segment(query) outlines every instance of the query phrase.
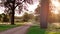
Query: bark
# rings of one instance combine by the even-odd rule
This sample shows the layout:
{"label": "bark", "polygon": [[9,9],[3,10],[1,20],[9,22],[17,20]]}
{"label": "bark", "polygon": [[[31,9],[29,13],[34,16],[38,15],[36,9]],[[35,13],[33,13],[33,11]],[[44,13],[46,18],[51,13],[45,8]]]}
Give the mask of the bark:
{"label": "bark", "polygon": [[49,0],[41,0],[41,6],[40,11],[41,9],[40,14],[40,27],[43,28],[47,28],[48,18],[49,6]]}
{"label": "bark", "polygon": [[13,4],[12,8],[10,9],[12,10],[11,15],[11,25],[14,25],[14,20],[15,8],[15,0],[14,0],[12,4]]}
{"label": "bark", "polygon": [[12,10],[11,17],[11,25],[14,25],[14,10]]}

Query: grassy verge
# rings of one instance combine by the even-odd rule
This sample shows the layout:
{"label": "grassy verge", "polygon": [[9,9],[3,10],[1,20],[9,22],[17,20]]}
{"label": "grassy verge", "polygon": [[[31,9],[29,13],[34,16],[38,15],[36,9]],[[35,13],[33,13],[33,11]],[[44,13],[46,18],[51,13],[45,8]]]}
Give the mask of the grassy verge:
{"label": "grassy verge", "polygon": [[44,34],[45,32],[45,30],[44,29],[40,29],[40,27],[38,26],[31,26],[33,27],[29,28],[29,30],[27,34]]}
{"label": "grassy verge", "polygon": [[52,31],[48,32],[47,30],[43,29],[42,29],[38,26],[34,26],[30,27],[28,32],[26,33],[29,34],[60,34],[60,32],[50,32]]}
{"label": "grassy verge", "polygon": [[0,23],[0,31],[2,31],[12,28],[20,26],[21,25],[1,25]]}

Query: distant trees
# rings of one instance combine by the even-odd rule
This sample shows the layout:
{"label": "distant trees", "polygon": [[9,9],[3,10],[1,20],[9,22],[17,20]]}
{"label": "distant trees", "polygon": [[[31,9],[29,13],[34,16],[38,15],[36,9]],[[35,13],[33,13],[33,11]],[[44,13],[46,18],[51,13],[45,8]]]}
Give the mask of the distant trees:
{"label": "distant trees", "polygon": [[56,14],[55,14],[50,11],[50,13],[48,17],[48,22],[51,23],[57,22],[57,18],[58,18]]}
{"label": "distant trees", "polygon": [[35,18],[36,21],[40,22],[40,6],[41,8],[40,3],[37,8],[35,10],[36,17]]}
{"label": "distant trees", "polygon": [[29,22],[28,21],[33,19],[34,15],[33,14],[29,14],[25,12],[26,13],[22,16],[23,18],[24,23],[25,22]]}
{"label": "distant trees", "polygon": [[9,20],[8,15],[7,15],[3,13],[1,14],[2,16],[2,22],[9,22]]}
{"label": "distant trees", "polygon": [[60,22],[60,13],[58,14],[56,14],[50,11],[49,13],[48,20],[49,23],[55,23]]}
{"label": "distant trees", "polygon": [[0,15],[0,21],[5,22],[9,22],[9,20],[8,15],[7,15],[3,13],[1,14]]}
{"label": "distant trees", "polygon": [[37,8],[35,10],[35,14],[39,14],[40,12],[40,6],[41,8],[40,3]]}
{"label": "distant trees", "polygon": [[59,11],[58,18],[60,24],[60,13]]}

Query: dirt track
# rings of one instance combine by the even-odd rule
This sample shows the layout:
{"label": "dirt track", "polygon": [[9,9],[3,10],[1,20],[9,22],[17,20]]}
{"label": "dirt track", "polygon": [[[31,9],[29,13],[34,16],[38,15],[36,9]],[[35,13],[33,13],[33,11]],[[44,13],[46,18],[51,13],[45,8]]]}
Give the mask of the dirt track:
{"label": "dirt track", "polygon": [[3,32],[0,32],[0,34],[26,34],[28,29],[31,25],[27,24],[27,25],[22,26],[10,29]]}

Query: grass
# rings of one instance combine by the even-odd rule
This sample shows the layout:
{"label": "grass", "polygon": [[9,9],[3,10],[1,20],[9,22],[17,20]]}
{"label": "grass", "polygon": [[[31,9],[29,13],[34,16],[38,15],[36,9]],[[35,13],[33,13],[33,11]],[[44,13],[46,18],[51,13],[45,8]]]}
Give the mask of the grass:
{"label": "grass", "polygon": [[54,32],[48,31],[44,29],[42,29],[38,26],[32,26],[31,28],[30,26],[28,33],[26,34],[60,34],[60,32]]}
{"label": "grass", "polygon": [[60,32],[47,32],[47,34],[60,34]]}
{"label": "grass", "polygon": [[19,26],[21,25],[1,25],[0,23],[0,31],[2,31],[12,28]]}
{"label": "grass", "polygon": [[38,26],[31,26],[33,27],[29,28],[29,30],[27,34],[44,34],[45,32],[45,30],[44,29],[40,29],[40,27]]}

